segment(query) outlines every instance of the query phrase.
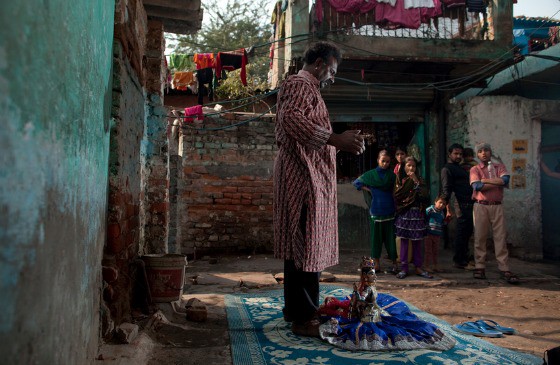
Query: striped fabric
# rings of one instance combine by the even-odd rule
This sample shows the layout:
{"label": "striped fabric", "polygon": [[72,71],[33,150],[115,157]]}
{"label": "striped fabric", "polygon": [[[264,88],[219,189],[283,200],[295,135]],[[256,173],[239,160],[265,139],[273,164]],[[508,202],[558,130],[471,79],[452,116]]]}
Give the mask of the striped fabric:
{"label": "striped fabric", "polygon": [[[311,272],[317,272],[338,263],[338,237],[336,183],[336,152],[334,147],[326,144],[332,132],[328,112],[319,90],[319,81],[307,71],[300,70],[298,74],[290,77],[284,82],[278,96],[278,108],[276,122],[276,139],[279,150],[275,161],[274,172],[274,252],[276,258],[294,260],[296,267]],[[305,238],[300,229],[300,214],[305,204],[307,212]]]}

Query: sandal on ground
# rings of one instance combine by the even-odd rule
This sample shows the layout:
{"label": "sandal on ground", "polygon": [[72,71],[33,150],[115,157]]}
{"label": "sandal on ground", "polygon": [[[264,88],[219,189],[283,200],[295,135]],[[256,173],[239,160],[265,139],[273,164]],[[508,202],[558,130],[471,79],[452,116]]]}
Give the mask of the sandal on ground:
{"label": "sandal on ground", "polygon": [[397,267],[393,267],[387,272],[394,275],[396,275],[400,272],[399,271]]}
{"label": "sandal on ground", "polygon": [[433,277],[429,272],[425,271],[424,271],[420,273],[417,273],[417,276],[424,277],[422,278],[432,279]]}
{"label": "sandal on ground", "polygon": [[503,271],[502,273],[501,271],[502,277],[502,278],[511,284],[517,284],[519,283],[519,279],[516,275],[509,271]]}
{"label": "sandal on ground", "polygon": [[494,338],[499,337],[503,337],[503,333],[495,330],[487,329],[474,322],[466,322],[462,323],[453,325],[453,329],[458,332],[475,336],[480,337],[492,337]]}
{"label": "sandal on ground", "polygon": [[403,279],[408,276],[407,272],[401,271],[395,276],[399,279]]}
{"label": "sandal on ground", "polygon": [[486,269],[475,269],[473,272],[473,277],[476,279],[480,279],[484,280],[486,279],[485,270]]}
{"label": "sandal on ground", "polygon": [[502,326],[500,325],[496,322],[492,320],[487,319],[483,319],[481,320],[477,320],[475,323],[484,329],[498,331],[504,334],[511,335],[515,334],[516,332],[517,331],[513,328]]}

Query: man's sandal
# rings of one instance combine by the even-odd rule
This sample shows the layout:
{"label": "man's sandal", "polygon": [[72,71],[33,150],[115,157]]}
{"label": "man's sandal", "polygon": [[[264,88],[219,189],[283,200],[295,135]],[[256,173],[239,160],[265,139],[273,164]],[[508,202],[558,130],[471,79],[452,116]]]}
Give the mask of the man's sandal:
{"label": "man's sandal", "polygon": [[484,280],[486,279],[485,270],[486,269],[475,269],[473,272],[473,276],[475,279],[479,279]]}
{"label": "man's sandal", "polygon": [[519,279],[516,275],[509,271],[502,271],[501,274],[502,274],[502,278],[505,280],[510,284],[519,284]]}

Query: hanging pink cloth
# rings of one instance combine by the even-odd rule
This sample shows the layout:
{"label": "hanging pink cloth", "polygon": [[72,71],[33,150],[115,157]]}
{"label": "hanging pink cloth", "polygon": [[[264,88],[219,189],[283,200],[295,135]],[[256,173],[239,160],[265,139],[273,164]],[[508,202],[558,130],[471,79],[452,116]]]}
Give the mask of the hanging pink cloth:
{"label": "hanging pink cloth", "polygon": [[202,120],[204,119],[204,115],[202,109],[202,105],[196,105],[198,106],[189,107],[185,108],[185,116],[184,121],[187,122],[193,122],[194,120],[195,119]]}
{"label": "hanging pink cloth", "polygon": [[443,12],[442,7],[441,1],[439,0],[433,0],[434,6],[435,7],[425,8],[421,8],[421,22],[424,23],[428,23],[429,25],[430,19],[436,18],[441,16]]}
{"label": "hanging pink cloth", "polygon": [[421,12],[419,8],[404,9],[404,0],[397,0],[395,7],[393,7],[389,4],[385,3],[378,3],[376,8],[375,19],[376,24],[385,29],[397,29],[401,28],[418,29],[421,24]]}
{"label": "hanging pink cloth", "polygon": [[[354,13],[352,14],[362,13],[362,14],[370,11],[375,8],[377,4],[375,0],[326,0],[335,11],[345,13]],[[323,20],[323,0],[317,0],[315,4],[316,14],[317,19],[320,24]]]}

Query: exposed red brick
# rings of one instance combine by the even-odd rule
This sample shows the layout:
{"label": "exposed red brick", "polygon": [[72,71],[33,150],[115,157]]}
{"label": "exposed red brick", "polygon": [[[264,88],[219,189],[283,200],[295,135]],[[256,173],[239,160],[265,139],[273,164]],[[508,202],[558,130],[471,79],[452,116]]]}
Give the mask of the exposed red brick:
{"label": "exposed red brick", "polygon": [[116,238],[120,236],[121,232],[121,231],[120,227],[118,223],[111,223],[113,224],[109,224],[107,230],[107,234],[108,238]]}
{"label": "exposed red brick", "polygon": [[126,246],[125,242],[125,238],[122,236],[118,236],[120,237],[108,237],[107,242],[107,247],[110,253],[117,254],[121,253],[125,247]]}
{"label": "exposed red brick", "polygon": [[169,203],[167,202],[159,202],[151,204],[151,205],[149,210],[152,212],[167,212],[169,209]]}

